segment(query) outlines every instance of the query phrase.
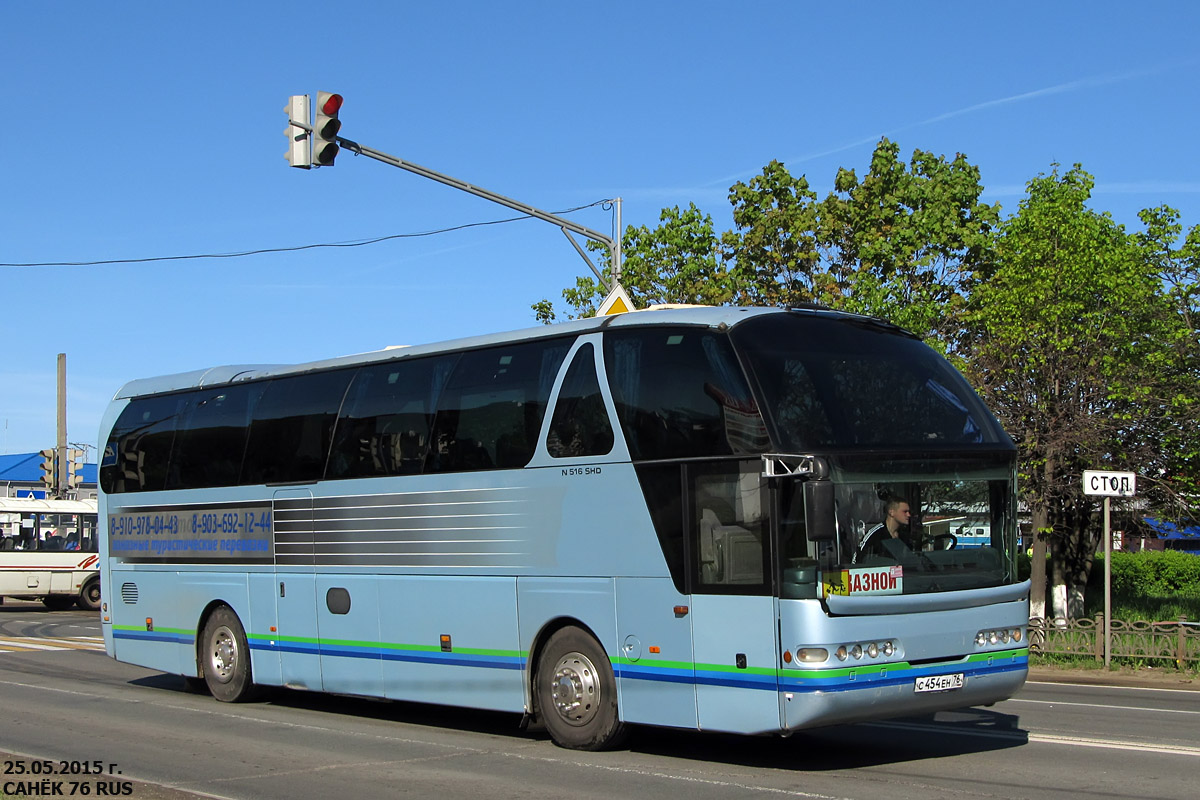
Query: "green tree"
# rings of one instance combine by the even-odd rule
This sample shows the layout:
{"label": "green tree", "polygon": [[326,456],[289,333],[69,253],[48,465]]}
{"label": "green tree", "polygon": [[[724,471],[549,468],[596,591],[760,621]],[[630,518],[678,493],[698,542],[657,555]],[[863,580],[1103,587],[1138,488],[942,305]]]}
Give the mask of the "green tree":
{"label": "green tree", "polygon": [[739,304],[788,306],[821,301],[829,293],[828,276],[819,234],[818,204],[805,176],[793,177],[780,161],[772,161],[754,178],[747,183],[738,182],[729,190],[729,199],[733,209],[734,230],[725,232],[722,237],[725,260],[733,264],[731,271],[737,291],[736,299]]}
{"label": "green tree", "polygon": [[[781,162],[772,161],[751,181],[734,183],[729,192],[734,228],[716,236],[711,217],[693,205],[663,209],[658,227],[627,227],[622,244],[625,259],[622,282],[636,304],[687,303],[785,306],[816,302],[840,309],[883,317],[928,338],[944,349],[954,350],[961,324],[965,288],[974,272],[987,263],[1000,208],[979,202],[982,189],[979,171],[960,154],[951,160],[918,149],[907,164],[899,158],[899,145],[883,138],[875,149],[867,174],[860,180],[853,170],[839,169],[833,191],[820,202],[805,176],[792,176]],[[592,277],[583,276],[562,293],[573,317],[592,314],[604,291]],[[555,318],[548,299],[533,306],[541,321]]]}
{"label": "green tree", "polygon": [[1195,506],[1200,495],[1200,387],[1200,226],[1192,227],[1182,245],[1176,245],[1183,230],[1177,210],[1165,207],[1143,210],[1139,216],[1146,229],[1135,237],[1148,270],[1153,271],[1165,294],[1164,318],[1159,334],[1164,355],[1156,364],[1159,376],[1156,393],[1145,398],[1144,405],[1152,410],[1144,419],[1145,434],[1155,443],[1142,470],[1142,484],[1155,508],[1174,522],[1198,518]]}
{"label": "green tree", "polygon": [[860,180],[853,170],[839,169],[832,193],[820,204],[821,236],[825,246],[833,288],[821,298],[834,307],[887,319],[952,352],[958,350],[963,313],[973,276],[991,262],[991,247],[999,218],[999,206],[980,202],[983,189],[979,170],[959,153],[952,160],[916,149],[907,165],[899,159],[899,146],[883,138],[874,151],[868,173]]}
{"label": "green tree", "polygon": [[967,317],[971,332],[968,373],[1020,448],[1022,489],[1039,536],[1033,559],[1035,591],[1042,543],[1051,551],[1054,616],[1082,613],[1083,593],[1100,538],[1093,499],[1082,494],[1081,472],[1088,467],[1142,471],[1155,450],[1155,438],[1177,399],[1184,330],[1168,293],[1148,260],[1148,243],[1127,233],[1110,216],[1087,208],[1094,179],[1078,165],[1061,175],[1056,165],[1051,174],[1034,178],[1017,214],[1004,222],[997,244],[995,263],[974,276]]}

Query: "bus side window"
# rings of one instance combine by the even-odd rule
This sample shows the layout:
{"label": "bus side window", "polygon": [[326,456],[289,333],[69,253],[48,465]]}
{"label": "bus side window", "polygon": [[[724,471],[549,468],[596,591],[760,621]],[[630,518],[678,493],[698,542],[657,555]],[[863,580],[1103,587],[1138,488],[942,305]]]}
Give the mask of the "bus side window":
{"label": "bus side window", "polygon": [[425,472],[442,472],[516,468],[523,467],[532,456],[553,382],[569,348],[569,342],[561,340],[531,342],[465,353],[459,359],[439,403],[432,437],[433,441],[425,467]]}
{"label": "bus side window", "polygon": [[457,360],[457,356],[388,362],[362,368],[352,382],[334,434],[334,442],[327,473],[328,478],[345,478],[421,474],[429,450],[435,409],[445,383]]}
{"label": "bus side window", "polygon": [[169,462],[175,438],[178,419],[185,406],[187,395],[177,394],[133,400],[122,412],[111,433],[106,450],[113,453],[112,459],[106,461],[100,470],[100,483],[106,492],[113,493],[160,490],[166,486]]}
{"label": "bus side window", "polygon": [[264,387],[264,383],[248,383],[221,387],[194,393],[189,413],[185,415],[177,435],[166,489],[179,489],[237,485],[239,478],[249,427],[250,414]]}
{"label": "bus side window", "polygon": [[700,328],[678,328],[605,332],[606,371],[617,412],[633,460],[703,457],[765,451],[769,445],[762,419],[726,336]]}
{"label": "bus side window", "polygon": [[683,466],[678,463],[636,465],[637,476],[669,571],[676,589],[682,594],[687,594],[685,562],[685,550],[683,516]]}
{"label": "bus side window", "polygon": [[569,368],[559,392],[546,443],[548,452],[552,457],[561,458],[605,455],[611,452],[614,442],[614,432],[601,394],[595,367],[594,347],[589,343],[580,347]]}
{"label": "bus side window", "polygon": [[254,408],[241,478],[243,484],[320,480],[323,475],[338,412],[353,373],[353,370],[337,370],[271,380]]}
{"label": "bus side window", "polygon": [[689,465],[691,534],[693,545],[690,549],[692,564],[693,591],[703,593],[765,594],[770,592],[769,567],[769,540],[765,533],[769,528],[758,461]]}

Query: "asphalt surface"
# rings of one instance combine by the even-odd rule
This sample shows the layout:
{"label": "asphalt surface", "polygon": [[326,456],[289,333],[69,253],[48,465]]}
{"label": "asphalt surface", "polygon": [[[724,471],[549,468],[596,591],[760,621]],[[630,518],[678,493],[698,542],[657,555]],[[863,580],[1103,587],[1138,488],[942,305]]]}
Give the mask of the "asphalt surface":
{"label": "asphalt surface", "polygon": [[[1200,675],[1164,669],[1087,669],[1040,665],[1030,668],[1029,682],[1057,683],[1200,691]],[[94,776],[81,775],[53,781],[61,784],[60,791],[93,797],[106,794],[114,794],[138,800],[193,800],[220,796],[195,793],[147,782],[127,781],[117,776]],[[9,773],[18,762],[27,766],[22,772],[25,779],[36,779],[37,759],[24,754],[0,751],[0,757]],[[17,795],[6,793],[0,786],[0,800],[13,800]]]}

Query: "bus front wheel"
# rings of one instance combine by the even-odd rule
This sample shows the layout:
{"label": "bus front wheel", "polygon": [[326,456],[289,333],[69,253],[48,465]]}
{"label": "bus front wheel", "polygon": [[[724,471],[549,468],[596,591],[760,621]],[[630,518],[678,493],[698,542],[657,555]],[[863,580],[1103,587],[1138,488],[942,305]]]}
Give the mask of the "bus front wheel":
{"label": "bus front wheel", "polygon": [[625,738],[626,728],[619,718],[615,680],[609,659],[593,637],[578,628],[568,627],[553,633],[540,655],[535,682],[540,717],[554,742],[565,748],[583,750],[600,750],[616,746]]}
{"label": "bus front wheel", "polygon": [[200,664],[205,682],[214,697],[224,702],[241,702],[253,699],[256,693],[252,678],[247,637],[237,615],[226,605],[213,612],[204,627],[201,640]]}

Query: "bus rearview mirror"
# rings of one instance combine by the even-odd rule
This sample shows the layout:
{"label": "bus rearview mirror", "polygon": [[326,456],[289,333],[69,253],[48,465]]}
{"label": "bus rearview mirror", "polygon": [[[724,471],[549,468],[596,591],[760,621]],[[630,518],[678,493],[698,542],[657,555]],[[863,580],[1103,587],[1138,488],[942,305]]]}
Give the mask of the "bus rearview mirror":
{"label": "bus rearview mirror", "polygon": [[805,523],[807,538],[810,542],[833,541],[836,537],[834,491],[833,482],[826,480],[809,480],[804,483]]}

